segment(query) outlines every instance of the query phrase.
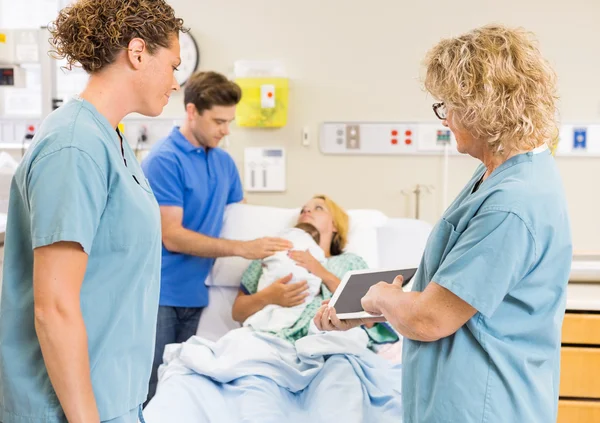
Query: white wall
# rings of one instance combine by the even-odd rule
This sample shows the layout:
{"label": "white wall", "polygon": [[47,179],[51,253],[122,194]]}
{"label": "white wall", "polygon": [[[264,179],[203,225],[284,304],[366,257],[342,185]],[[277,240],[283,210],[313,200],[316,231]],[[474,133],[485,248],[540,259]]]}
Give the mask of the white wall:
{"label": "white wall", "polygon": [[60,5],[61,7],[66,0],[0,0],[0,28],[21,29],[38,28],[48,24],[55,16]]}
{"label": "white wall", "polygon": [[[298,206],[314,193],[327,193],[347,208],[367,207],[380,209],[391,216],[413,216],[415,198],[403,196],[402,190],[411,190],[418,184],[435,186],[435,191],[421,199],[421,218],[434,223],[442,212],[442,159],[438,157],[391,156],[387,157],[347,157],[322,155],[318,148],[318,127],[324,121],[433,121],[431,101],[420,87],[421,61],[427,50],[441,38],[458,34],[480,25],[493,22],[524,26],[538,35],[542,50],[554,66],[559,76],[561,118],[566,122],[600,122],[600,46],[598,42],[600,7],[599,0],[575,0],[556,2],[544,0],[467,0],[410,2],[399,0],[374,0],[370,2],[355,0],[170,0],[173,6],[199,41],[202,67],[231,75],[234,61],[240,59],[279,59],[283,61],[291,78],[290,110],[287,127],[280,129],[233,129],[229,151],[243,171],[243,148],[249,146],[284,145],[288,154],[288,190],[282,194],[247,194],[249,201],[259,204]],[[600,159],[563,158],[557,158],[565,183],[572,220],[575,248],[600,250],[600,188],[593,183],[600,179]],[[16,27],[20,15],[35,26],[46,22],[54,4],[65,5],[70,0],[0,0],[0,26]],[[477,163],[469,157],[452,157],[450,161],[449,200],[461,189]],[[163,115],[167,117],[182,117],[182,96],[174,96]],[[310,127],[312,142],[308,148],[300,145],[302,127]],[[24,9],[34,14],[17,14]]]}
{"label": "white wall", "polygon": [[[330,120],[397,121],[432,121],[431,100],[422,90],[418,78],[422,71],[420,64],[427,50],[441,38],[458,34],[477,26],[492,22],[523,26],[537,34],[544,53],[554,66],[559,76],[562,120],[583,122],[600,121],[600,47],[598,43],[600,0],[575,0],[556,2],[544,0],[480,0],[426,1],[374,0],[370,2],[355,0],[227,0],[170,0],[200,43],[201,68],[232,74],[234,60],[242,59],[279,59],[283,61],[291,78],[290,111],[287,126],[279,130],[234,128],[229,149],[239,166],[243,170],[243,148],[249,146],[284,145],[288,153],[288,190],[282,194],[248,194],[248,200],[254,203],[285,206],[298,206],[314,193],[325,192],[347,207],[377,207],[392,216],[412,216],[413,206],[402,193],[418,184],[433,185],[436,190],[422,199],[422,218],[433,223],[441,214],[441,157],[343,157],[322,155],[318,148],[318,129],[321,122]],[[573,226],[575,249],[600,249],[600,188],[592,183],[600,179],[600,159],[558,158],[558,162],[565,182]],[[469,177],[477,162],[469,157],[450,158],[449,199],[454,197]],[[163,116],[181,116],[181,98],[174,95]],[[307,148],[300,145],[301,127],[311,128],[312,144]]]}

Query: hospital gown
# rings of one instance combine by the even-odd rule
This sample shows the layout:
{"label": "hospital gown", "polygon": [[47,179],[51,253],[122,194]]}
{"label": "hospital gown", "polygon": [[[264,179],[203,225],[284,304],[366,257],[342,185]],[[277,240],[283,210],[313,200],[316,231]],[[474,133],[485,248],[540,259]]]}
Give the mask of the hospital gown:
{"label": "hospital gown", "polygon": [[[262,274],[259,280],[257,291],[261,291],[280,279],[292,274],[292,278],[288,284],[306,281],[308,286],[308,295],[303,303],[293,307],[284,307],[274,304],[270,304],[252,315],[242,325],[249,326],[256,330],[272,332],[277,332],[289,327],[295,323],[302,314],[304,310],[315,298],[320,292],[322,280],[297,263],[288,255],[288,251],[280,251],[262,260]],[[322,264],[327,263],[323,250],[307,232],[298,228],[288,228],[279,237],[292,242],[294,250],[309,251],[311,255]]]}
{"label": "hospital gown", "polygon": [[[323,301],[331,298],[332,294],[324,284],[321,284],[321,291],[306,307],[300,316],[291,326],[273,333],[277,336],[286,340],[293,342],[307,335],[312,321]],[[328,258],[325,264],[326,269],[341,279],[348,272],[354,270],[361,270],[369,268],[366,263],[359,255],[351,253],[345,253]],[[259,281],[263,271],[262,266],[260,261],[252,261],[242,278],[241,290],[247,294],[254,294],[257,292]],[[399,339],[397,335],[388,325],[378,324],[371,328],[366,330],[373,344],[380,344],[397,342]]]}

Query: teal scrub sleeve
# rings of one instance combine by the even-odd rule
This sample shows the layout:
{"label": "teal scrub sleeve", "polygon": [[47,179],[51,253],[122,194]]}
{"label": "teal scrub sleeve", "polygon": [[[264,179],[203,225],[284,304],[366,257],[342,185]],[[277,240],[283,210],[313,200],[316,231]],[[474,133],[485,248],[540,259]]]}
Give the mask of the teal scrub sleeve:
{"label": "teal scrub sleeve", "polygon": [[456,242],[444,259],[431,280],[449,290],[466,302],[487,318],[491,317],[511,289],[517,285],[531,269],[536,260],[536,248],[533,234],[523,220],[516,213],[495,209],[483,209],[472,218],[464,232],[460,234]]}
{"label": "teal scrub sleeve", "polygon": [[29,207],[33,249],[62,241],[76,242],[80,244],[88,256],[108,198],[107,177],[98,165],[89,154],[75,147],[65,147],[37,159],[32,165],[29,171],[27,189],[27,197]]}

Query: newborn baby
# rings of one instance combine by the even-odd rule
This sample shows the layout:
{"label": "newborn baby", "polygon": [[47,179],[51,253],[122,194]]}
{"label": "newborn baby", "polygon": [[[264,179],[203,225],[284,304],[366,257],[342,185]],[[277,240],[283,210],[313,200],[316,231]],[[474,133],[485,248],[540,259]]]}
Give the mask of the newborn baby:
{"label": "newborn baby", "polygon": [[[249,326],[256,330],[276,332],[292,326],[298,319],[308,304],[319,294],[322,280],[300,266],[288,256],[288,251],[281,251],[262,260],[263,272],[258,284],[257,291],[261,291],[276,281],[282,278],[292,274],[291,283],[306,281],[308,285],[308,295],[303,304],[293,307],[283,307],[271,304],[251,316],[242,325]],[[320,236],[318,231],[313,225],[306,223],[300,223],[295,227],[286,230],[278,236],[293,243],[293,250],[307,250],[315,259],[324,264],[326,260],[323,250],[319,246]]]}

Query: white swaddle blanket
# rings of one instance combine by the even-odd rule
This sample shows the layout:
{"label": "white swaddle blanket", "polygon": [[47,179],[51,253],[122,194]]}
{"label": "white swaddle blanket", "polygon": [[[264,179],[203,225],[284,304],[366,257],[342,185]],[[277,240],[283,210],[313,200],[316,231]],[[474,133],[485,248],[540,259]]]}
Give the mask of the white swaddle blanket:
{"label": "white swaddle blanket", "polygon": [[[288,251],[282,251],[263,259],[263,271],[259,281],[257,291],[261,291],[279,279],[292,274],[292,279],[289,283],[296,283],[302,281],[306,281],[308,285],[308,295],[304,303],[294,307],[283,307],[271,304],[249,317],[243,324],[257,330],[275,332],[292,326],[298,319],[306,307],[319,293],[322,280],[294,262],[288,255]],[[289,228],[279,236],[292,242],[294,250],[306,250],[321,263],[325,265],[326,259],[323,251],[320,247],[308,233],[298,228]]]}

